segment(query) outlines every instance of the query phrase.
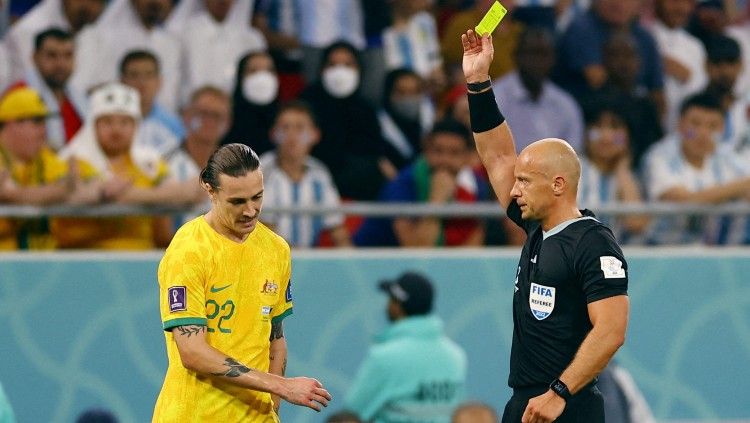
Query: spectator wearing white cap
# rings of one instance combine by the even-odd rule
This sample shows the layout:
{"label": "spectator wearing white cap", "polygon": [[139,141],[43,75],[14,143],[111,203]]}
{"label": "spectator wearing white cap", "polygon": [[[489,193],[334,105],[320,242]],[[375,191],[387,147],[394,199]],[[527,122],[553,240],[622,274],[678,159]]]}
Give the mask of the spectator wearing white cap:
{"label": "spectator wearing white cap", "polygon": [[[138,91],[119,83],[110,83],[96,90],[91,96],[89,114],[82,130],[61,153],[62,158],[74,157],[93,166],[100,178],[105,180],[114,179],[122,180],[142,191],[148,191],[160,185],[167,175],[167,166],[156,151],[136,144],[135,140],[141,118]],[[145,216],[126,216],[100,219],[59,219],[52,229],[61,248],[90,248],[140,250],[153,248],[166,242],[171,235],[171,223],[168,219]]]}

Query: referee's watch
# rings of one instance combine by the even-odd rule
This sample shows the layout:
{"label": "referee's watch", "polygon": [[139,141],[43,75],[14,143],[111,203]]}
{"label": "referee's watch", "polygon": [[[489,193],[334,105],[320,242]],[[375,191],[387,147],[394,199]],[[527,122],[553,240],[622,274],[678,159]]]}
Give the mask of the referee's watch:
{"label": "referee's watch", "polygon": [[569,390],[566,384],[558,378],[553,381],[549,386],[550,389],[567,402],[573,397]]}

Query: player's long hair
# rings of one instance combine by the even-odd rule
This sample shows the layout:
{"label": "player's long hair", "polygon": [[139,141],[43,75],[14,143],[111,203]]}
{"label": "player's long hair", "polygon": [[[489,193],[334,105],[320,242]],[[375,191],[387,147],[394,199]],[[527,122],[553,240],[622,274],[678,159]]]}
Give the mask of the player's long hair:
{"label": "player's long hair", "polygon": [[223,146],[216,150],[210,157],[206,166],[201,172],[200,176],[201,182],[208,184],[214,189],[218,189],[220,185],[218,177],[222,174],[232,177],[238,177],[254,171],[258,169],[260,165],[260,161],[258,156],[251,148],[246,145],[238,143],[231,143]]}

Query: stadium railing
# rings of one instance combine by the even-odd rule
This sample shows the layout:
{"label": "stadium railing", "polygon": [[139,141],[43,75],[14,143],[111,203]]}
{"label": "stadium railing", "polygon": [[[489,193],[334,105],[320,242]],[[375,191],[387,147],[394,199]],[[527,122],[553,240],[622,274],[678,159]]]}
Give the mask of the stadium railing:
{"label": "stadium railing", "polygon": [[[485,202],[469,204],[450,204],[438,205],[419,203],[346,202],[337,207],[312,206],[298,207],[264,207],[264,213],[282,213],[304,215],[319,215],[333,213],[371,217],[411,216],[498,217],[505,213],[496,202]],[[131,215],[158,214],[162,215],[199,214],[208,210],[208,204],[191,207],[157,206],[139,206],[110,204],[97,206],[61,205],[44,207],[20,205],[0,205],[0,217],[33,218],[48,216],[72,216],[105,217]],[[630,203],[609,203],[590,208],[599,216],[641,215],[654,216],[713,215],[750,215],[750,203],[730,203],[718,205],[687,204],[681,203],[649,202],[636,204]]]}

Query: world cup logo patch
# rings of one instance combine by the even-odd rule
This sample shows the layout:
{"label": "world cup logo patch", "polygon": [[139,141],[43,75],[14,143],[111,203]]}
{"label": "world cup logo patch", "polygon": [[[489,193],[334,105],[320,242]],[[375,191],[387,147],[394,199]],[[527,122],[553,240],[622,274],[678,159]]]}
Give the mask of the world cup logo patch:
{"label": "world cup logo patch", "polygon": [[169,288],[167,293],[170,312],[185,311],[187,310],[186,297],[186,286],[175,286]]}

